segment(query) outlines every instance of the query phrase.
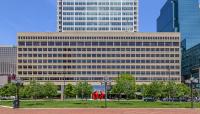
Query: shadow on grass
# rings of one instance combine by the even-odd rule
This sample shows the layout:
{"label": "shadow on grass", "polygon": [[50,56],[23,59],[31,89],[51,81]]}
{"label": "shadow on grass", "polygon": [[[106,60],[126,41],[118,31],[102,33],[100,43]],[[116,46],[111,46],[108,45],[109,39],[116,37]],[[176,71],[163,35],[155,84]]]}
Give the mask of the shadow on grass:
{"label": "shadow on grass", "polygon": [[77,103],[72,103],[75,104],[84,104],[80,102],[75,102]]}
{"label": "shadow on grass", "polygon": [[174,104],[166,103],[161,103],[161,105],[166,105],[167,106],[172,105],[176,105],[178,104]]}
{"label": "shadow on grass", "polygon": [[86,102],[76,102],[72,104],[82,104],[87,105],[91,103],[84,101]]}
{"label": "shadow on grass", "polygon": [[38,105],[40,106],[45,105],[44,103],[28,103],[25,105],[29,106],[33,106]]}
{"label": "shadow on grass", "polygon": [[118,104],[131,105],[134,103],[126,102],[119,102]]}

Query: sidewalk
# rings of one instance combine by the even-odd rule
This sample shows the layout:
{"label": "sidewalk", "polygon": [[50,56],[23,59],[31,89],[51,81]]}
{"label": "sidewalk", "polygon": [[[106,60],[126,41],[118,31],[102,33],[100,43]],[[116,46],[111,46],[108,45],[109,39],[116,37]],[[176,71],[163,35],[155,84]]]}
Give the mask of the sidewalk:
{"label": "sidewalk", "polygon": [[136,109],[138,108],[130,109],[131,108],[123,109],[114,109],[116,108],[108,109],[97,109],[93,108],[89,109],[80,109],[76,108],[72,109],[13,109],[0,107],[0,114],[200,114],[200,109]]}

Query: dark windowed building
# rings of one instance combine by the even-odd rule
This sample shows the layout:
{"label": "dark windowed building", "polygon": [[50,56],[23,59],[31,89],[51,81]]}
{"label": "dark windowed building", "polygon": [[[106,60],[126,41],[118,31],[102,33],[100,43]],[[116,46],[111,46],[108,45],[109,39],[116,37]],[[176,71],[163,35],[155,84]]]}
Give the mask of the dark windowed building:
{"label": "dark windowed building", "polygon": [[157,20],[157,31],[160,32],[180,32],[181,34],[181,39],[183,40],[182,44],[182,48],[184,49],[188,49],[197,44],[200,43],[200,11],[199,4],[198,0],[167,0],[167,1],[160,11],[160,15]]}
{"label": "dark windowed building", "polygon": [[189,79],[191,77],[195,77],[193,78],[199,79],[199,83],[200,81],[200,72],[199,74],[200,68],[200,44],[197,45],[187,50],[186,51],[182,57],[183,57],[182,60],[182,74],[184,79]]}

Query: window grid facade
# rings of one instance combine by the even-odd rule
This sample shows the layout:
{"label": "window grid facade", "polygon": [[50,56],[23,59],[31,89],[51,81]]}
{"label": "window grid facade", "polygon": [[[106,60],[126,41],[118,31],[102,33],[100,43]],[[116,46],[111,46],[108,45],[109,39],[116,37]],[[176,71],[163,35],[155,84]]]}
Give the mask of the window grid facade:
{"label": "window grid facade", "polygon": [[66,31],[130,31],[137,32],[138,30],[138,0],[57,0],[57,31],[61,32]]}
{"label": "window grid facade", "polygon": [[166,2],[162,8],[160,12],[160,15],[157,20],[157,31],[160,32],[179,32],[181,33],[181,37],[183,41],[182,43],[182,47],[184,50],[188,49],[196,45],[200,42],[199,38],[200,34],[200,13],[200,9],[198,0],[166,0]]}
{"label": "window grid facade", "polygon": [[16,60],[17,54],[17,49],[16,47],[8,46],[0,46],[0,75],[5,75],[16,74],[16,64],[17,58]]}
{"label": "window grid facade", "polygon": [[[193,47],[187,50],[186,51],[183,55],[182,58],[182,75],[185,80],[189,79],[190,77],[191,79],[191,76],[199,80],[200,83],[200,76],[199,71],[197,73],[197,69],[199,70],[200,62],[200,58],[199,60],[200,54],[200,44],[199,44],[197,45],[196,45]],[[193,70],[195,69],[196,71]]]}
{"label": "window grid facade", "polygon": [[102,32],[104,33],[88,32],[85,33],[81,32],[66,32],[62,33],[18,33],[18,61],[17,71],[19,77],[26,81],[33,79],[43,81],[47,81],[49,80],[58,82],[63,82],[64,79],[70,82],[80,81],[86,80],[90,82],[95,82],[102,81],[105,76],[107,76],[112,80],[117,77],[121,73],[127,73],[131,74],[135,76],[137,82],[150,82],[155,80],[162,81],[168,80],[170,75],[172,81],[173,80],[179,82],[180,80],[180,39],[178,33],[147,33],[113,32]]}

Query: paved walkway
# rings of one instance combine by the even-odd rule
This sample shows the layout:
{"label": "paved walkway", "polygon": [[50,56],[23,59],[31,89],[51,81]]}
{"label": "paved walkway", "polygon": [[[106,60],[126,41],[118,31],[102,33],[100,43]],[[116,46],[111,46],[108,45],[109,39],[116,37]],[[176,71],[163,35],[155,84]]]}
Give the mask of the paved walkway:
{"label": "paved walkway", "polygon": [[200,114],[200,109],[13,109],[0,107],[0,114]]}

